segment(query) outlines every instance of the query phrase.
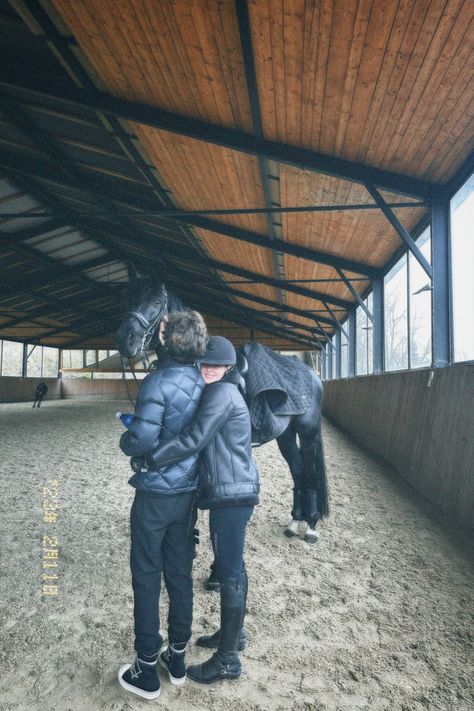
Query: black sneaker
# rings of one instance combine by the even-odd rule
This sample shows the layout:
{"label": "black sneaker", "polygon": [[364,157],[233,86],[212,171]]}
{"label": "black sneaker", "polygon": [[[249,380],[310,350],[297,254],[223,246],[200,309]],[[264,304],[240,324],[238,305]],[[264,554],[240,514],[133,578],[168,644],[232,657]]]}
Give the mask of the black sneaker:
{"label": "black sneaker", "polygon": [[169,679],[172,684],[177,685],[182,685],[186,680],[185,653],[185,648],[181,650],[170,645],[160,652],[158,659],[160,665],[168,671]]}
{"label": "black sneaker", "polygon": [[133,664],[126,664],[119,668],[118,679],[121,686],[128,691],[147,699],[155,699],[159,697],[160,693],[160,682],[157,673],[157,665],[156,660],[151,663],[142,661],[138,656]]}

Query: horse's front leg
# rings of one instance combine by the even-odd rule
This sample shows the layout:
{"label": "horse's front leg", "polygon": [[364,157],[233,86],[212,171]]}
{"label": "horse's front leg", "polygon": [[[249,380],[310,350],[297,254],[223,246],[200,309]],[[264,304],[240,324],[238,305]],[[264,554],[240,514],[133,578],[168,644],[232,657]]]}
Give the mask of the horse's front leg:
{"label": "horse's front leg", "polygon": [[301,487],[301,483],[303,468],[303,463],[296,439],[296,432],[294,426],[291,424],[284,433],[277,438],[277,443],[281,453],[288,465],[294,482],[293,493],[293,506],[291,512],[291,518],[289,524],[283,533],[288,537],[298,536],[303,535],[306,529],[306,524],[304,514],[304,493]]}

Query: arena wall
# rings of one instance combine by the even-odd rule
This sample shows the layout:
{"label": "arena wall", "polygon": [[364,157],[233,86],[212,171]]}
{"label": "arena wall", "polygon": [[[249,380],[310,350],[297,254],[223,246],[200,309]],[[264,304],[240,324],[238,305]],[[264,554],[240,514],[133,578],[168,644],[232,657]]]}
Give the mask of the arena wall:
{"label": "arena wall", "polygon": [[48,386],[48,392],[46,400],[69,399],[104,399],[119,400],[128,399],[126,381],[132,398],[136,396],[137,389],[134,381],[119,379],[91,379],[74,378],[68,379],[39,378],[0,377],[0,403],[23,402],[33,402],[36,385],[43,380]]}
{"label": "arena wall", "polygon": [[61,380],[57,378],[26,378],[5,376],[0,378],[0,403],[25,402],[34,401],[34,392],[37,385],[41,382],[45,382],[48,386],[48,392],[45,400],[56,400],[62,398],[61,389]]}
{"label": "arena wall", "polygon": [[356,441],[381,457],[428,499],[449,515],[460,525],[474,531],[474,364],[468,363],[433,370],[427,369],[380,374],[325,382],[323,413],[350,434]]}

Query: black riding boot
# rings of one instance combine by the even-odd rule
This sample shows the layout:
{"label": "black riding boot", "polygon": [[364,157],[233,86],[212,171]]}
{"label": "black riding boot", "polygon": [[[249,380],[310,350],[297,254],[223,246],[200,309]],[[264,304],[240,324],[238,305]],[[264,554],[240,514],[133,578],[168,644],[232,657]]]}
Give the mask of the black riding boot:
{"label": "black riding boot", "polygon": [[243,574],[237,583],[234,579],[226,579],[222,581],[220,587],[221,609],[221,621],[219,645],[218,649],[211,658],[202,664],[188,667],[187,674],[190,679],[203,684],[210,684],[222,679],[234,679],[240,677],[241,667],[237,650],[245,606],[245,580]]}
{"label": "black riding boot", "polygon": [[[243,625],[245,614],[248,589],[248,578],[245,566],[244,567],[241,580],[244,588],[244,601],[242,613],[242,623],[239,636],[237,651],[244,651],[248,637]],[[211,635],[204,635],[198,638],[196,642],[197,645],[205,648],[218,649],[220,642],[220,629]]]}

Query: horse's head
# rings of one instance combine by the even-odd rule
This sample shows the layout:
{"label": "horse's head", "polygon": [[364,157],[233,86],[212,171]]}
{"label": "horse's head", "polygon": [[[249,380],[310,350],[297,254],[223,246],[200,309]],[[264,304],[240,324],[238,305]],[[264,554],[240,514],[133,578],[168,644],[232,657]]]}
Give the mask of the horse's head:
{"label": "horse's head", "polygon": [[127,358],[132,358],[139,354],[144,354],[151,343],[156,332],[167,315],[168,311],[168,296],[164,284],[150,276],[140,275],[132,264],[129,268],[130,285],[124,296],[125,316],[117,332],[117,344],[120,354]]}

